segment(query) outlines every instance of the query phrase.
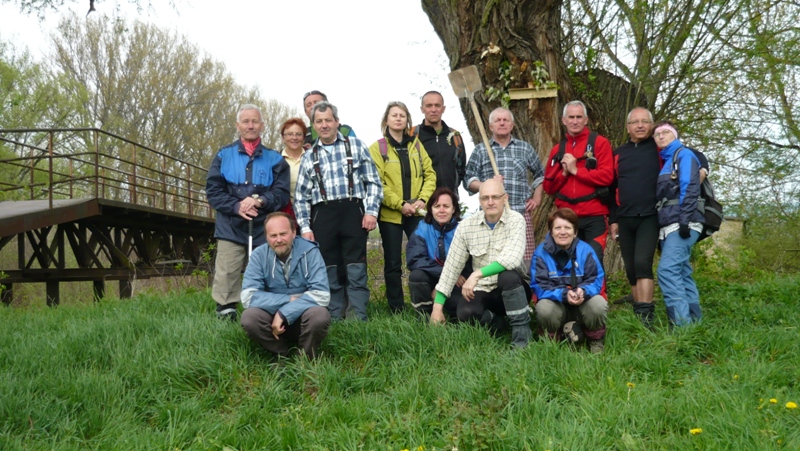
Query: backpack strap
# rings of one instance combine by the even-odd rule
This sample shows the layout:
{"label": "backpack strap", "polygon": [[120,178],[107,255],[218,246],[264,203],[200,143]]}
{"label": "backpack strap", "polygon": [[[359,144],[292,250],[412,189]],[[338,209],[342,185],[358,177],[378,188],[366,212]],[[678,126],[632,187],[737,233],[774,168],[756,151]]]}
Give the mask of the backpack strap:
{"label": "backpack strap", "polygon": [[388,148],[387,141],[385,138],[382,138],[378,139],[380,154],[385,163],[388,159]]}

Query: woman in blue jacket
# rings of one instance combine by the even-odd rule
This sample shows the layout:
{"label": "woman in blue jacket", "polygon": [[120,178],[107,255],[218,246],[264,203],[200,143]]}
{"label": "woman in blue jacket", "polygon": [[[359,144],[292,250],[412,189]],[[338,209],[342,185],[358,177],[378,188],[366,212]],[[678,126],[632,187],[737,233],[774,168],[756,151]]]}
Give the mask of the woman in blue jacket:
{"label": "woman in blue jacket", "polygon": [[569,208],[561,208],[550,214],[548,218],[549,233],[535,251],[531,263],[531,286],[536,298],[535,308],[537,320],[541,333],[546,332],[550,338],[557,338],[563,329],[564,337],[577,344],[588,337],[589,348],[594,353],[603,352],[608,306],[607,301],[601,294],[604,278],[603,268],[595,252],[589,244],[577,238],[579,222],[577,214]]}
{"label": "woman in blue jacket", "polygon": [[[425,216],[409,239],[406,250],[407,265],[410,271],[409,284],[412,305],[421,315],[430,316],[432,322],[441,323],[445,321],[444,311],[452,318],[457,318],[456,314],[457,306],[462,299],[461,290],[453,290],[444,305],[434,304],[433,291],[441,275],[443,266],[460,219],[460,213],[457,195],[447,187],[437,188],[428,201]],[[461,286],[472,271],[471,265],[467,264],[457,282],[457,287]]]}
{"label": "woman in blue jacket", "polygon": [[698,199],[700,195],[700,162],[692,150],[683,146],[674,124],[668,121],[661,121],[655,125],[653,135],[664,164],[659,174],[657,183],[658,215],[660,226],[659,237],[661,249],[661,256],[657,273],[669,320],[672,325],[679,326],[700,320],[702,316],[699,301],[699,292],[692,276],[693,270],[690,261],[691,248],[697,241],[703,229],[703,215],[698,208]]}

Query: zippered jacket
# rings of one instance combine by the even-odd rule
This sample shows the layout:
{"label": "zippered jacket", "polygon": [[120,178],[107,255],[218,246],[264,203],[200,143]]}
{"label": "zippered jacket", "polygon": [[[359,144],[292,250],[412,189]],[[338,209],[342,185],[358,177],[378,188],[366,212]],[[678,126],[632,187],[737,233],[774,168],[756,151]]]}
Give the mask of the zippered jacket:
{"label": "zippered jacket", "polygon": [[216,211],[215,238],[247,246],[249,240],[248,226],[251,221],[246,220],[239,215],[240,201],[255,194],[264,202],[259,208],[259,215],[252,219],[253,245],[257,246],[265,243],[264,221],[267,214],[284,208],[289,202],[290,167],[279,153],[260,144],[255,150],[251,158],[245,151],[243,144],[239,140],[220,149],[213,158],[206,180],[206,196],[210,205]]}
{"label": "zippered jacket", "polygon": [[[265,244],[255,249],[252,254],[244,274],[241,297],[244,308],[259,308],[273,315],[280,313],[291,326],[308,308],[318,306],[327,307],[330,300],[330,293],[326,267],[317,244],[296,235],[294,239],[289,263],[288,276],[284,269],[284,265],[269,245]],[[302,295],[290,302],[291,295]]]}
{"label": "zippered jacket", "polygon": [[[536,299],[548,299],[556,302],[567,303],[567,292],[571,289],[582,288],[584,292],[584,299],[589,299],[594,296],[601,294],[604,278],[603,268],[595,252],[589,244],[576,238],[568,249],[561,249],[554,241],[549,233],[535,251],[530,265],[531,279],[530,285]],[[576,287],[572,287],[572,269],[574,265]]]}

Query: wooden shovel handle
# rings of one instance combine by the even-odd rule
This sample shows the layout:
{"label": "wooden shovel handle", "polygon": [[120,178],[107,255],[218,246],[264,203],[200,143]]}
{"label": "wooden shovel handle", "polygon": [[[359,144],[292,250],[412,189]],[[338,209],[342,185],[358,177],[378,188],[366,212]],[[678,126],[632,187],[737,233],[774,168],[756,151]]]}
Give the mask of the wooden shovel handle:
{"label": "wooden shovel handle", "polygon": [[482,139],[487,151],[487,153],[495,175],[500,175],[490,143],[483,124],[482,119],[480,115],[475,101],[473,96],[469,96],[469,101],[477,124],[482,137]]}

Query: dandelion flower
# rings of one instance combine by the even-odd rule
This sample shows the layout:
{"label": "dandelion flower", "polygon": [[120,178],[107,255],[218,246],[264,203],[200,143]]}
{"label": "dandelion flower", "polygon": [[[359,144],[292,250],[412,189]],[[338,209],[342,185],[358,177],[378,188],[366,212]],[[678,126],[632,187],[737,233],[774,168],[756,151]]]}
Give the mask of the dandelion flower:
{"label": "dandelion flower", "polygon": [[772,404],[777,404],[778,400],[776,398],[772,398],[768,401]]}
{"label": "dandelion flower", "polygon": [[423,446],[418,446],[416,449],[416,451],[424,451],[425,449],[425,447]]}
{"label": "dandelion flower", "polygon": [[692,435],[697,435],[702,433],[703,432],[702,428],[694,428],[689,430]]}
{"label": "dandelion flower", "polygon": [[794,402],[791,402],[791,401],[786,403],[785,407],[789,409],[795,409],[799,406]]}
{"label": "dandelion flower", "polygon": [[627,382],[627,387],[633,389],[631,388],[635,388],[635,384],[631,382]]}
{"label": "dandelion flower", "polygon": [[737,374],[735,374],[733,378],[735,379],[733,380],[737,380],[739,379],[739,375]]}

